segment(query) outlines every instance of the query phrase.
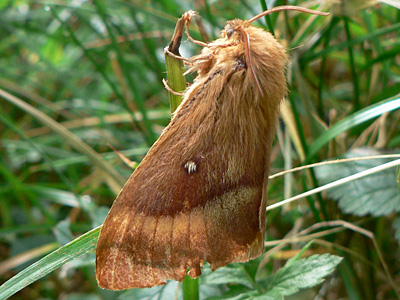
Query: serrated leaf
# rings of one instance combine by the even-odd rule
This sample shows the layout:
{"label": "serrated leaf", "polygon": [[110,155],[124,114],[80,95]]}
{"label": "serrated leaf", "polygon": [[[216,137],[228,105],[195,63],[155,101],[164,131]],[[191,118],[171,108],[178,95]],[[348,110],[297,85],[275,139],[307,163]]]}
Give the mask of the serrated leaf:
{"label": "serrated leaf", "polygon": [[[257,298],[258,292],[256,291],[247,291],[242,293],[235,291],[229,291],[222,296],[221,296],[206,298],[206,300],[236,300],[259,299]],[[264,299],[267,300],[277,300],[275,299]]]}
{"label": "serrated leaf", "polygon": [[242,266],[238,264],[231,264],[213,272],[208,268],[203,268],[203,275],[201,278],[201,284],[212,284],[214,285],[219,284],[240,284],[250,288],[254,287],[253,286],[252,280],[250,276]]}
{"label": "serrated leaf", "polygon": [[[381,216],[400,211],[400,192],[396,182],[395,168],[391,168],[348,183],[336,188],[333,188],[327,191],[328,197],[333,199],[339,201],[339,206],[344,212],[353,214],[359,216],[370,214],[374,216]],[[375,159],[373,160],[366,160],[321,166],[316,169],[316,175],[319,180],[320,184],[325,184],[353,174],[359,172],[375,167],[387,162],[387,159]],[[364,148],[355,150],[346,154],[345,158],[375,155],[381,154],[373,149]]]}
{"label": "serrated leaf", "polygon": [[[151,288],[141,289],[132,289],[122,294],[117,298],[120,300],[159,300],[163,300],[176,299],[177,295],[177,290],[179,282],[175,281],[168,281],[166,285],[162,286],[156,286]],[[179,295],[178,299],[181,299],[181,295]]]}
{"label": "serrated leaf", "polygon": [[293,263],[290,261],[281,269],[275,274],[268,279],[268,291],[263,294],[264,299],[260,296],[254,299],[263,299],[267,300],[272,299],[280,299],[284,296],[292,295],[301,289],[311,288],[321,283],[325,277],[332,273],[338,264],[341,262],[342,258],[334,255],[327,254],[315,255],[310,257],[298,260]]}

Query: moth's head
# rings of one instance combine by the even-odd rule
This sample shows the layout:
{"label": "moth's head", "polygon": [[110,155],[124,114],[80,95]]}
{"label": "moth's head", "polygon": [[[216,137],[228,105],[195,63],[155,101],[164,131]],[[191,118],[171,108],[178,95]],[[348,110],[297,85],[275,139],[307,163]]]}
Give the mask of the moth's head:
{"label": "moth's head", "polygon": [[224,82],[231,81],[231,87],[241,87],[237,90],[230,89],[236,95],[242,93],[246,93],[243,97],[256,100],[256,104],[258,99],[266,99],[269,105],[279,104],[286,92],[286,82],[285,71],[288,58],[284,47],[276,40],[274,36],[265,30],[251,24],[262,17],[277,11],[292,10],[321,15],[328,15],[324,13],[290,5],[288,6],[282,6],[273,8],[258,15],[249,20],[241,20],[237,19],[229,21],[222,32],[220,38],[204,47],[201,55],[194,57],[192,67],[189,71],[197,71],[201,78],[207,78],[217,73],[222,74],[226,77]]}
{"label": "moth's head", "polygon": [[220,48],[215,55],[221,61],[225,55],[224,61],[228,64],[232,64],[234,71],[238,72],[232,76],[241,76],[241,79],[250,90],[252,90],[256,98],[268,98],[268,100],[276,100],[278,105],[286,92],[286,82],[285,71],[288,59],[285,48],[268,32],[251,24],[250,22],[245,20],[236,19],[228,21],[224,29],[221,33],[221,37],[215,45]]}
{"label": "moth's head", "polygon": [[241,51],[246,56],[250,55],[252,62],[259,63],[260,59],[269,60],[279,60],[281,64],[285,65],[287,61],[286,49],[282,46],[272,34],[261,28],[254,26],[248,20],[233,19],[235,20],[228,21],[221,33],[221,39],[219,39],[221,43],[221,47],[232,47],[233,50],[236,46],[237,51]]}
{"label": "moth's head", "polygon": [[229,21],[228,21],[224,29],[222,30],[221,35],[222,37],[228,39],[226,40],[231,40],[233,41],[235,33],[236,35],[238,34],[238,30],[237,30],[239,26],[243,25],[244,21],[237,19]]}

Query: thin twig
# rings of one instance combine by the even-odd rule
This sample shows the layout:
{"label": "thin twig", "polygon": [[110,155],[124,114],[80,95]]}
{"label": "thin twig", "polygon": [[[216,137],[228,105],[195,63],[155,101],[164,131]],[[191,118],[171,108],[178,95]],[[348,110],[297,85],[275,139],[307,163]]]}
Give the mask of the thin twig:
{"label": "thin twig", "polygon": [[271,179],[282,176],[288,173],[291,173],[306,169],[307,169],[319,166],[326,165],[342,163],[347,162],[354,162],[356,161],[367,160],[385,158],[399,158],[400,154],[389,154],[387,155],[383,155],[369,156],[353,158],[341,159],[334,160],[321,162],[307,165],[290,169],[291,170],[286,170],[269,176],[269,179]]}
{"label": "thin twig", "polygon": [[400,165],[400,159],[398,159],[382,165],[368,169],[352,175],[335,181],[317,188],[311,190],[306,192],[290,198],[268,206],[265,211],[268,211],[277,208],[302,198],[330,189],[349,182],[381,171]]}

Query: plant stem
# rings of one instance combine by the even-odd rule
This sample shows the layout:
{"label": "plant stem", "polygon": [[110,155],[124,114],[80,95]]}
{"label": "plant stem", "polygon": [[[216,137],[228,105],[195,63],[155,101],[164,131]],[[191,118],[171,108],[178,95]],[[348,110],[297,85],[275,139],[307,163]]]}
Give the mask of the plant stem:
{"label": "plant stem", "polygon": [[186,276],[182,283],[183,300],[198,300],[199,298],[199,286],[198,279],[192,279],[191,277],[187,276]]}

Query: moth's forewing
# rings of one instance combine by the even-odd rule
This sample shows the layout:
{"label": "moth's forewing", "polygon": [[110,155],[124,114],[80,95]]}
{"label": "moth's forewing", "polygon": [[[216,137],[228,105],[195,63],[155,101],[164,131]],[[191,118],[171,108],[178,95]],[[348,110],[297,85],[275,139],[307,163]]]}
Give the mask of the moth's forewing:
{"label": "moth's forewing", "polygon": [[[248,74],[245,57],[245,47],[240,43],[223,38],[214,42],[215,47],[206,48],[201,56],[193,60],[194,64],[192,69],[198,72],[198,76],[190,89],[186,92],[185,97],[174,118],[128,181],[114,203],[101,231],[96,254],[96,272],[99,285],[104,288],[118,290],[139,287],[149,287],[165,283],[166,279],[183,280],[188,269],[190,277],[199,277],[201,261],[207,261],[213,270],[232,262],[246,261],[261,254],[263,247],[265,228],[266,187],[269,170],[271,147],[277,120],[279,104],[286,91],[284,68],[286,61],[285,51],[271,35],[260,29],[246,25],[251,43],[252,59],[259,59],[262,63],[253,67],[263,92],[261,97],[252,77]],[[242,26],[243,21],[232,21],[233,27]],[[230,45],[218,48],[218,43]],[[239,37],[233,34],[232,39]]]}
{"label": "moth's forewing", "polygon": [[[103,226],[97,247],[96,269],[99,286],[110,289],[125,289],[135,287],[147,287],[164,283],[166,279],[183,280],[189,266],[192,270],[190,274],[196,278],[200,273],[200,263],[204,260],[210,263],[213,269],[234,261],[248,261],[251,255],[250,246],[257,240],[258,247],[262,249],[262,236],[259,219],[264,171],[264,154],[260,153],[258,163],[246,163],[247,157],[242,157],[240,164],[246,168],[239,172],[241,176],[234,178],[227,174],[229,169],[234,167],[233,157],[234,148],[241,147],[233,137],[230,142],[226,141],[224,147],[231,150],[230,155],[226,156],[212,127],[208,128],[189,120],[198,117],[187,113],[177,118],[151,149],[146,157],[128,181],[116,200]],[[186,126],[179,133],[174,131],[173,126]],[[188,162],[193,166],[189,174]],[[199,129],[202,134],[195,134]]]}

